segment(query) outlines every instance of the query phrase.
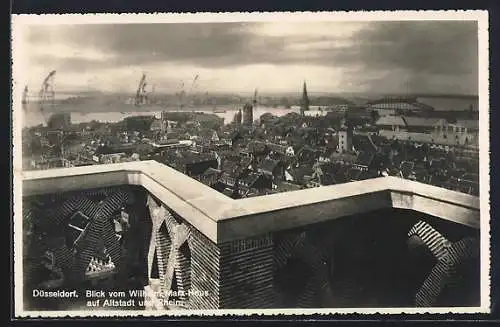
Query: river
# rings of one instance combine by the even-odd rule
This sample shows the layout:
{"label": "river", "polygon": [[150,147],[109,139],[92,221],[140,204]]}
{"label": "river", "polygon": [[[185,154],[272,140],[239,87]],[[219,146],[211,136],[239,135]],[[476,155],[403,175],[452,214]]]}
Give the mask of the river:
{"label": "river", "polygon": [[[117,122],[127,117],[136,116],[154,116],[159,118],[162,110],[144,111],[122,111],[124,112],[114,111],[100,112],[91,112],[85,113],[78,111],[70,112],[71,116],[71,122],[75,124],[87,122],[94,120],[102,122]],[[42,124],[46,124],[49,118],[54,113],[43,113],[37,110],[31,110],[28,114],[24,114],[22,118],[24,128],[25,127],[30,127]],[[253,117],[255,121],[257,119],[262,115],[266,113],[270,113],[276,116],[282,116],[292,112],[299,113],[300,109],[297,107],[293,107],[289,109],[285,108],[263,107],[258,107],[254,109]],[[233,108],[221,108],[217,108],[217,111],[222,111],[214,113],[211,109],[191,110],[191,111],[207,113],[208,114],[215,114],[224,119],[224,123],[227,124],[232,121],[237,110]],[[325,115],[326,111],[321,111],[317,108],[313,108],[305,114],[309,116],[316,116]],[[179,110],[169,110],[169,112],[174,112]],[[190,110],[184,110],[181,112],[190,112]]]}

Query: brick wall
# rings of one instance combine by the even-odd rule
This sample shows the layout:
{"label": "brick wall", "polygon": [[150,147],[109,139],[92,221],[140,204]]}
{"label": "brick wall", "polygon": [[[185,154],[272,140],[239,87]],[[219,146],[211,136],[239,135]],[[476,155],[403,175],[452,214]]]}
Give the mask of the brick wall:
{"label": "brick wall", "polygon": [[[192,309],[219,309],[219,280],[220,250],[214,243],[197,230],[191,227],[191,232],[189,242],[188,240],[191,254],[191,292],[189,296],[188,307]],[[208,291],[208,295],[200,294]]]}
{"label": "brick wall", "polygon": [[235,241],[222,244],[220,247],[221,254],[220,261],[220,308],[266,308],[273,307],[274,303],[274,285],[273,281],[274,253],[274,243],[271,233],[260,237]]}
{"label": "brick wall", "polygon": [[191,226],[189,245],[191,255],[190,262],[191,277],[190,290],[187,306],[192,309],[268,308],[274,307],[274,285],[273,281],[274,263],[274,246],[272,235],[268,234],[261,237],[235,241],[217,245]]}

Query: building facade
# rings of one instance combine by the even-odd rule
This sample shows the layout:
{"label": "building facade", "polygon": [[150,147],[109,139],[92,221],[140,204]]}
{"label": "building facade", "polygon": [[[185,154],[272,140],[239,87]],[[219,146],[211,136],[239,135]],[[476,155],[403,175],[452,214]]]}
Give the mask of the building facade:
{"label": "building facade", "polygon": [[343,126],[338,132],[338,149],[340,153],[342,153],[351,152],[353,147],[352,140],[353,136],[353,132],[352,128],[350,128]]}

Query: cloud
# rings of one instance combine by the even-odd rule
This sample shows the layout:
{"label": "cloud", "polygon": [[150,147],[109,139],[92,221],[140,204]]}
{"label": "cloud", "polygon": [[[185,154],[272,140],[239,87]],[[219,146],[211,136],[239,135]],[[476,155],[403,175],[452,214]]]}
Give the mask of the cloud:
{"label": "cloud", "polygon": [[29,66],[34,68],[33,73],[41,71],[41,67],[60,70],[65,76],[87,76],[89,80],[105,74],[108,81],[101,87],[127,88],[136,81],[131,76],[146,70],[151,72],[152,77],[170,87],[179,81],[199,73],[205,74],[206,87],[216,86],[222,89],[243,89],[260,85],[264,89],[282,89],[286,86],[292,87],[307,78],[309,84],[318,86],[322,91],[399,92],[477,92],[478,51],[477,44],[477,23],[469,21],[393,21],[389,22],[316,22],[298,23],[294,22],[248,23],[104,24],[62,26],[33,26],[28,29],[25,38]]}
{"label": "cloud", "polygon": [[405,22],[379,22],[359,32],[355,37],[358,42],[351,52],[345,54],[342,59],[362,61],[366,64],[384,68],[397,67],[408,69],[416,72],[449,73],[477,71],[477,26],[476,22],[438,21],[407,21]]}
{"label": "cloud", "polygon": [[[341,42],[348,42],[346,28],[341,24],[329,22],[325,23],[282,24],[278,23],[215,23],[193,24],[143,24],[70,26],[61,31],[58,40],[50,27],[48,31],[43,31],[44,27],[37,28],[29,38],[30,43],[55,43],[60,42],[74,48],[91,47],[112,55],[107,61],[107,66],[136,65],[167,61],[172,62],[189,63],[202,67],[223,67],[250,64],[273,64],[286,62],[315,64],[315,56],[311,56],[311,49],[319,44],[325,46],[340,46]],[[54,64],[57,58],[40,58],[50,64]],[[89,60],[89,64],[99,68],[99,62]],[[48,35],[49,41],[45,42],[44,35]],[[77,69],[85,62],[76,65]]]}

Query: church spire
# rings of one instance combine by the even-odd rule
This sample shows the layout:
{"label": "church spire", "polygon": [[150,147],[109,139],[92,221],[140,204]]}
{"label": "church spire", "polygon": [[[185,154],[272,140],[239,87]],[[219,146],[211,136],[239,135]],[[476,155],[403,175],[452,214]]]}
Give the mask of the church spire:
{"label": "church spire", "polygon": [[306,81],[304,81],[303,86],[303,92],[301,102],[301,106],[300,110],[302,115],[304,115],[304,112],[309,110],[309,100],[307,90]]}

